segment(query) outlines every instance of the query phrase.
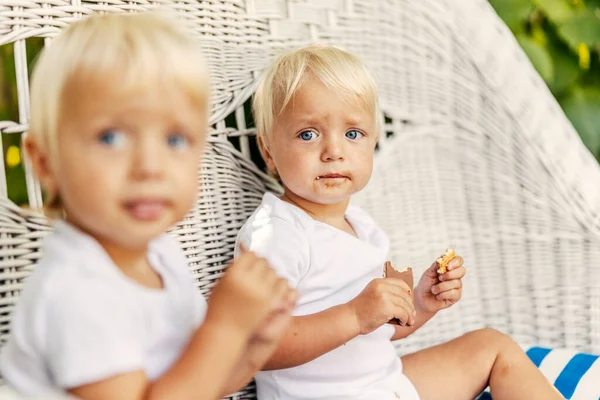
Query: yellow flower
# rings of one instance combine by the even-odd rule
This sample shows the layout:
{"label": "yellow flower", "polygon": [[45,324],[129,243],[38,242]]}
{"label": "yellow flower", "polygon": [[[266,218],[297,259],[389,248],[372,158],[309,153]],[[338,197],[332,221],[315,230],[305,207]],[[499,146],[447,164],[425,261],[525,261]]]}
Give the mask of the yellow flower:
{"label": "yellow flower", "polygon": [[590,67],[590,51],[588,47],[585,43],[580,43],[577,48],[577,52],[579,56],[579,66],[583,69],[588,70]]}
{"label": "yellow flower", "polygon": [[532,33],[532,40],[536,43],[542,46],[546,46],[547,42],[547,38],[545,33],[542,28],[538,25],[533,28]]}
{"label": "yellow flower", "polygon": [[20,149],[16,146],[13,145],[8,148],[6,155],[6,163],[8,167],[14,167],[20,164],[21,162],[21,158]]}

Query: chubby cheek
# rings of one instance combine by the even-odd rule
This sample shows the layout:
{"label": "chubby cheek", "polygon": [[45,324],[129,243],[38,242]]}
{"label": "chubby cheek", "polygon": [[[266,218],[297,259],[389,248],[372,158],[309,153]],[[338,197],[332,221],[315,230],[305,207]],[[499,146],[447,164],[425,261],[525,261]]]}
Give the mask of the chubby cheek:
{"label": "chubby cheek", "polygon": [[289,154],[276,162],[277,172],[286,185],[290,184],[299,184],[306,185],[313,181],[314,173],[311,161],[305,155],[299,154]]}
{"label": "chubby cheek", "polygon": [[197,164],[189,165],[179,174],[173,175],[173,182],[177,182],[177,185],[172,196],[173,201],[176,201],[178,212],[183,217],[192,207],[197,199],[199,186],[198,183],[198,179]]}
{"label": "chubby cheek", "polygon": [[358,159],[359,164],[355,170],[355,183],[359,190],[365,187],[371,177],[373,169],[373,156],[369,154],[366,154]]}
{"label": "chubby cheek", "polygon": [[106,163],[101,163],[87,162],[83,161],[76,163],[70,162],[76,157],[67,156],[61,157],[58,167],[57,183],[59,188],[60,196],[65,200],[72,198],[81,198],[92,197],[91,201],[96,198],[98,194],[110,195],[113,187],[120,178],[117,174],[113,174],[114,164]]}

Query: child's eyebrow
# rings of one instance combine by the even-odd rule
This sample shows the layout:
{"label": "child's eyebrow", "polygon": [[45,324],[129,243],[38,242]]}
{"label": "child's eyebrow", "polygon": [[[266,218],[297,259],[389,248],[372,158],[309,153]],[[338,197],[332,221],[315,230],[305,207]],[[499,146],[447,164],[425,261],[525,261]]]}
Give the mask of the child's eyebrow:
{"label": "child's eyebrow", "polygon": [[357,116],[347,116],[346,119],[346,123],[350,125],[362,125],[366,123],[366,120]]}
{"label": "child's eyebrow", "polygon": [[[328,119],[329,119],[330,115],[309,115],[305,116],[302,116],[295,120],[290,122],[289,127],[292,128],[298,128],[305,127],[318,126]],[[365,118],[358,115],[344,115],[344,123],[349,126],[356,126],[360,127],[368,124],[368,119]]]}
{"label": "child's eyebrow", "polygon": [[301,117],[292,123],[296,125],[315,125],[319,123],[321,121],[326,118],[326,116],[318,115],[308,115],[310,116],[305,116]]}
{"label": "child's eyebrow", "polygon": [[300,129],[313,127],[317,127],[322,118],[306,117],[302,117],[288,122],[284,125],[279,125],[288,130],[295,132]]}

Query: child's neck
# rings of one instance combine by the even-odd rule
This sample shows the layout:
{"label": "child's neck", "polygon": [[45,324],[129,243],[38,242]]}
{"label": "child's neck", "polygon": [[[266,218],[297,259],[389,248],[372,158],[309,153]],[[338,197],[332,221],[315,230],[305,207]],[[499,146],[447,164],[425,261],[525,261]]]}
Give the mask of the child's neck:
{"label": "child's neck", "polygon": [[113,242],[96,239],[120,270],[127,276],[139,284],[146,287],[154,289],[159,289],[163,288],[162,278],[150,265],[147,258],[148,246],[141,248],[129,248],[121,246]]}
{"label": "child's neck", "polygon": [[316,203],[303,198],[286,189],[281,199],[282,200],[296,206],[304,211],[314,219],[337,228],[350,234],[356,236],[356,234],[350,223],[346,220],[345,215],[349,202],[349,198],[337,203],[329,204]]}
{"label": "child's neck", "polygon": [[163,288],[162,278],[150,265],[147,258],[148,249],[148,245],[137,247],[127,247],[113,241],[98,237],[85,229],[75,221],[72,220],[67,217],[67,221],[78,229],[93,237],[108,255],[116,266],[121,270],[123,274],[143,286],[154,289],[159,289]]}

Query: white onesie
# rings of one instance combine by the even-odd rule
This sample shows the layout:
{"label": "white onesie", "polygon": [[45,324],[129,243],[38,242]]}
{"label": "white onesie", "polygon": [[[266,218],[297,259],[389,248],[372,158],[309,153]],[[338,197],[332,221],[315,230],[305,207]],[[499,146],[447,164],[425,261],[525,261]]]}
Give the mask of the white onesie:
{"label": "white onesie", "polygon": [[[347,208],[346,217],[357,234],[358,238],[324,223],[315,220],[300,209],[281,200],[271,193],[266,193],[261,204],[238,233],[236,252],[241,242],[246,247],[266,258],[281,276],[288,279],[291,285],[299,290],[300,296],[294,312],[295,316],[314,314],[347,302],[357,296],[371,280],[382,277],[383,267],[389,248],[389,239],[370,217],[358,207],[351,205]],[[369,334],[356,337],[338,348],[306,364],[288,369],[261,372],[256,375],[259,400],[347,400],[351,399],[370,400],[418,400],[418,394],[409,380],[402,372],[402,364],[390,340],[395,328],[386,324]]]}
{"label": "white onesie", "polygon": [[195,286],[184,255],[175,240],[164,234],[149,244],[148,259],[151,265],[162,277],[164,288],[159,290],[143,287],[122,273],[99,244],[95,240],[62,221],[58,221],[52,234],[45,240],[43,258],[26,284],[13,315],[11,337],[1,353],[0,364],[1,374],[8,384],[24,395],[41,396],[105,379],[115,375],[138,370],[144,370],[151,381],[161,376],[178,358],[194,332],[205,317],[206,302]]}

